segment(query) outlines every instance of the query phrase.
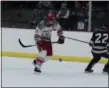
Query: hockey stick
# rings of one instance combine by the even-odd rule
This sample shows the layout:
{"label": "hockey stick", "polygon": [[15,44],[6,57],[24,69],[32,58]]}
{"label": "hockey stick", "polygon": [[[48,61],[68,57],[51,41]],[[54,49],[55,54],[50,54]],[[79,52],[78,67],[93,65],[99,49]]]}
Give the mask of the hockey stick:
{"label": "hockey stick", "polygon": [[90,43],[85,41],[84,41],[73,38],[63,36],[68,39],[70,39],[76,41],[82,42],[88,44]]}
{"label": "hockey stick", "polygon": [[[19,44],[24,48],[26,48],[35,46],[37,45],[25,45],[20,41],[22,40],[18,39]],[[53,43],[58,43],[56,42],[50,42]]]}
{"label": "hockey stick", "polygon": [[23,47],[25,48],[28,47],[32,47],[37,45],[25,45],[20,41],[22,40],[18,39],[19,44]]}
{"label": "hockey stick", "polygon": [[[18,39],[20,45],[25,48],[30,47],[37,46],[35,45],[25,45],[20,41],[22,40]],[[63,36],[68,39],[70,39],[76,41],[78,41],[84,43],[89,44],[89,42],[84,41],[73,38]],[[51,42],[54,43],[58,43],[56,42]]]}

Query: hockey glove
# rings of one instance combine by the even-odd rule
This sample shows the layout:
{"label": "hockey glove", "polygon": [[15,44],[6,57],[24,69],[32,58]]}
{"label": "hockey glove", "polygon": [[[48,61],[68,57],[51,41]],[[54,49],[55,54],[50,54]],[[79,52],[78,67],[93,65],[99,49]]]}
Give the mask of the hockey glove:
{"label": "hockey glove", "polygon": [[89,43],[89,46],[92,47],[92,45],[93,44]]}
{"label": "hockey glove", "polygon": [[59,38],[57,42],[60,44],[63,44],[65,40],[65,37],[61,35],[60,37],[59,35]]}
{"label": "hockey glove", "polygon": [[93,45],[93,41],[90,40],[89,45],[91,48]]}

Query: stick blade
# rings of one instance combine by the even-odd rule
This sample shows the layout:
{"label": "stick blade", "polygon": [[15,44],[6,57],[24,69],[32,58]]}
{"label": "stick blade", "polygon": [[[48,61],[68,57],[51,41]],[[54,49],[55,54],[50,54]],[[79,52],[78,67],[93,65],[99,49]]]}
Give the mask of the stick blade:
{"label": "stick blade", "polygon": [[18,39],[19,43],[22,47],[26,47],[25,44],[24,46],[20,39]]}
{"label": "stick blade", "polygon": [[19,43],[23,48],[32,47],[32,45],[25,45],[20,41],[22,40],[18,39]]}

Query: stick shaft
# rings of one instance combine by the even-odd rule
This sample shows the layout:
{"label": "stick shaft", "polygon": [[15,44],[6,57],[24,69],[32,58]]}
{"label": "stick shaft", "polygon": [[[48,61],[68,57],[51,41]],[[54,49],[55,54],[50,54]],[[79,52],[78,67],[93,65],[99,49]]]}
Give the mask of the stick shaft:
{"label": "stick shaft", "polygon": [[[24,48],[33,47],[34,46],[38,46],[36,45],[24,45],[20,39],[18,39],[19,44]],[[53,43],[58,43],[56,42],[50,42]]]}
{"label": "stick shaft", "polygon": [[76,39],[75,38],[65,37],[65,38],[77,41],[89,44],[88,42]]}

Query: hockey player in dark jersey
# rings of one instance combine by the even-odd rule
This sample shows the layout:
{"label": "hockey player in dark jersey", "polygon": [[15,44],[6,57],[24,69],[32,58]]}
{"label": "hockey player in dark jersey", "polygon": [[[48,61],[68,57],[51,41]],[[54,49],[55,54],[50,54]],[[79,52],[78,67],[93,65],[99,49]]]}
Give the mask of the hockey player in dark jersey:
{"label": "hockey player in dark jersey", "polygon": [[93,58],[88,65],[85,70],[85,72],[93,73],[91,72],[93,72],[92,68],[99,60],[100,62],[101,57],[107,58],[108,60],[108,61],[105,65],[103,69],[103,72],[109,73],[109,35],[106,27],[103,27],[99,30],[94,32],[91,39],[89,44],[92,48],[91,53],[92,51]]}

